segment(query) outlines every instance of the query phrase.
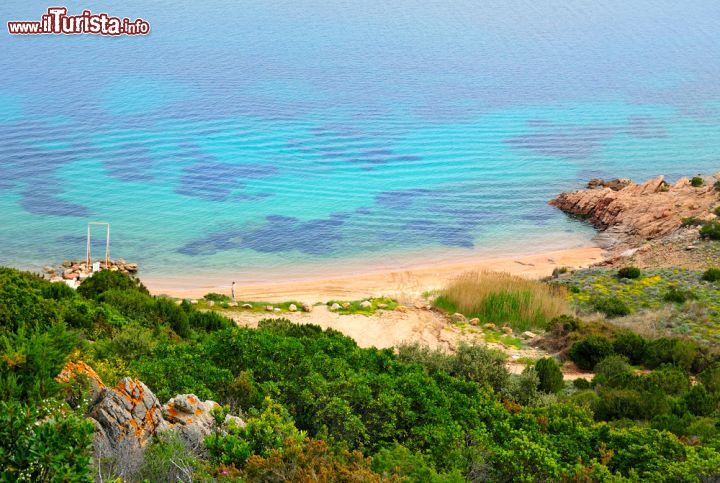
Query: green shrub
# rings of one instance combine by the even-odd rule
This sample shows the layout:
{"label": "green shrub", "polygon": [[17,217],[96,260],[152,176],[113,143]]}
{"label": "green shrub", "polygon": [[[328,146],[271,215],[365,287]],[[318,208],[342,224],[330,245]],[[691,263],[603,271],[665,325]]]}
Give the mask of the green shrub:
{"label": "green shrub", "polygon": [[719,191],[720,193],[720,180],[714,183],[714,187],[715,191]]}
{"label": "green shrub", "polygon": [[[716,216],[720,217],[720,205],[713,210],[713,212]],[[719,181],[718,183],[720,183]]]}
{"label": "green shrub", "polygon": [[147,295],[150,293],[145,286],[138,280],[124,273],[107,270],[103,270],[94,274],[83,282],[78,288],[77,292],[84,297],[90,299],[95,299],[100,295],[110,290],[131,291],[137,291]]}
{"label": "green shrub", "polygon": [[707,238],[713,240],[720,240],[720,222],[716,221],[711,221],[711,222],[704,224],[700,230],[700,234],[703,238]]}
{"label": "green shrub", "polygon": [[202,464],[179,436],[177,432],[169,431],[157,434],[145,451],[142,467],[140,469],[140,475],[143,481],[189,481],[191,477]]}
{"label": "green shrub", "polygon": [[44,298],[52,299],[56,300],[71,299],[76,296],[76,292],[66,284],[61,282],[55,283],[50,283],[43,286],[41,293]]}
{"label": "green shrub", "polygon": [[663,337],[647,342],[643,364],[650,369],[658,367],[663,364],[674,364],[686,371],[690,370],[698,352],[698,348],[697,344],[691,341],[667,337]]}
{"label": "green shrub", "polygon": [[0,481],[56,481],[89,482],[93,480],[90,470],[90,449],[94,429],[89,420],[76,416],[71,412],[65,415],[60,411],[45,411],[18,401],[0,401]]}
{"label": "green shrub", "polygon": [[646,341],[636,333],[629,330],[622,330],[617,332],[613,344],[613,348],[616,353],[626,357],[631,363],[636,364],[640,363],[643,359],[645,352]]}
{"label": "green shrub", "polygon": [[676,303],[682,304],[690,300],[697,300],[697,295],[691,290],[673,286],[669,288],[662,298],[667,302]]}
{"label": "green shrub", "polygon": [[660,387],[666,394],[673,396],[680,396],[686,393],[690,388],[690,379],[685,371],[673,365],[663,365],[653,371],[647,376],[648,380]]}
{"label": "green shrub", "polygon": [[569,333],[575,331],[579,329],[581,325],[581,321],[576,317],[571,316],[567,315],[562,315],[552,319],[550,325],[552,330],[557,333]]}
{"label": "green shrub", "polygon": [[553,358],[541,358],[536,362],[535,367],[539,380],[539,389],[544,392],[549,393],[556,393],[564,388],[564,378],[559,364]]}
{"label": "green shrub", "polygon": [[717,404],[717,398],[710,394],[703,384],[694,384],[684,396],[683,399],[689,411],[696,416],[708,416],[713,413]]}
{"label": "green shrub", "polygon": [[613,353],[613,346],[609,339],[603,336],[591,335],[580,341],[574,343],[571,347],[569,353],[570,358],[580,369],[587,370],[593,370],[596,364]]}
{"label": "green shrub", "polygon": [[630,279],[635,279],[640,278],[641,274],[641,270],[637,267],[633,266],[622,267],[618,272],[618,276],[621,278]]}
{"label": "green shrub", "polygon": [[617,355],[610,355],[598,363],[595,367],[596,374],[592,382],[599,385],[606,385],[612,387],[626,387],[631,384],[634,377],[633,371],[627,362],[625,357]]}
{"label": "green shrub", "polygon": [[709,392],[717,396],[720,396],[720,366],[716,366],[704,370],[703,372],[699,374],[699,379],[707,389]]}
{"label": "green shrub", "polygon": [[529,405],[534,403],[538,397],[538,388],[540,381],[537,372],[533,366],[528,366],[518,375],[512,375],[502,393],[503,398],[513,401],[518,404],[523,405]]}
{"label": "green shrub", "polygon": [[411,481],[437,483],[463,483],[465,480],[459,472],[454,472],[450,474],[438,474],[424,455],[412,452],[408,449],[397,443],[389,448],[384,448],[374,455],[371,463],[373,471],[387,477],[392,476],[403,478],[403,481]]}
{"label": "green shrub", "polygon": [[[298,431],[286,409],[282,406],[266,398],[262,414],[248,418],[244,427],[231,425],[227,432],[216,431],[205,439],[205,444],[212,458],[220,464],[242,466],[253,453],[262,456],[268,456],[272,450],[281,448],[290,440],[300,444],[306,436],[304,432]],[[223,411],[218,411],[216,418],[221,421],[225,418]]]}
{"label": "green shrub", "polygon": [[701,226],[705,223],[703,221],[698,219],[697,217],[692,216],[690,217],[686,217],[682,218],[681,222],[681,226],[684,227],[697,226]]}
{"label": "green shrub", "polygon": [[720,281],[720,268],[709,268],[703,273],[702,278],[702,280],[710,282],[715,282]]}
{"label": "green shrub", "polygon": [[604,314],[610,318],[625,316],[630,314],[631,312],[630,308],[620,299],[614,296],[609,296],[611,297],[598,298],[593,301],[593,305],[594,309]]}
{"label": "green shrub", "polygon": [[434,350],[416,343],[398,346],[398,359],[403,362],[420,364],[432,373],[443,372],[485,386],[493,388],[496,392],[500,392],[507,385],[509,374],[505,366],[505,355],[497,351],[492,350],[480,345],[470,345],[466,343],[460,344],[455,354],[448,354],[441,349]]}
{"label": "green shrub", "polygon": [[55,324],[46,330],[21,328],[18,332],[0,336],[0,400],[18,399],[27,403],[40,401],[57,393],[59,385],[54,378],[60,372],[70,353],[79,343],[77,334],[67,330],[63,324]]}
{"label": "green shrub", "polygon": [[203,298],[208,301],[218,302],[222,303],[223,302],[230,302],[231,298],[228,296],[223,294],[215,293],[207,293]]}
{"label": "green shrub", "polygon": [[578,378],[573,380],[573,387],[574,387],[579,390],[583,390],[588,389],[591,387],[591,382],[583,378]]}
{"label": "green shrub", "polygon": [[696,177],[691,178],[690,182],[691,186],[695,187],[699,187],[703,185],[705,183],[704,182],[703,178],[699,176],[694,176]]}

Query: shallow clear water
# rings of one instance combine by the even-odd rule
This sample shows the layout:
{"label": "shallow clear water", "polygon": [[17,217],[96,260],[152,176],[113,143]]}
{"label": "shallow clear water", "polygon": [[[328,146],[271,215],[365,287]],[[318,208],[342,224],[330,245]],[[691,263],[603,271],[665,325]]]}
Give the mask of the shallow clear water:
{"label": "shallow clear water", "polygon": [[[387,267],[397,267],[421,253],[424,262],[474,253],[496,253],[566,247],[588,242],[593,231],[545,205],[559,191],[577,188],[593,176],[646,178],[660,173],[673,177],[720,171],[720,3],[712,1],[683,2],[642,0],[586,2],[541,1],[318,2],[294,1],[199,2],[181,9],[173,2],[110,1],[94,10],[150,21],[153,33],[147,37],[119,38],[68,36],[15,37],[0,33],[0,263],[32,268],[67,258],[84,258],[86,221],[111,221],[113,255],[140,262],[144,275],[169,275],[190,269],[197,272],[231,272],[256,279],[306,273],[345,261],[365,259]],[[12,0],[0,4],[0,19],[38,19],[48,5]],[[71,14],[89,5],[69,2]]]}

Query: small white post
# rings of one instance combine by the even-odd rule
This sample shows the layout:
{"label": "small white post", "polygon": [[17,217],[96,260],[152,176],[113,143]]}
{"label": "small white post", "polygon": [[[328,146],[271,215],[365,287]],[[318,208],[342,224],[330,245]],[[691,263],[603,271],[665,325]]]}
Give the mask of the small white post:
{"label": "small white post", "polygon": [[104,222],[89,222],[87,228],[87,242],[86,263],[89,268],[92,264],[91,245],[91,225],[104,225],[106,228],[106,243],[105,264],[105,268],[108,269],[109,267],[110,255],[110,223]]}

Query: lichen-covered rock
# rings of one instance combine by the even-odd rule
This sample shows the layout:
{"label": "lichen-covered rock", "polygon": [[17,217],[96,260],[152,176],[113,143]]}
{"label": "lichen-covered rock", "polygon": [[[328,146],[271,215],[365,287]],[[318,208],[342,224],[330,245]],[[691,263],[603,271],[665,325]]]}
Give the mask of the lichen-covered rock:
{"label": "lichen-covered rock", "polygon": [[[163,416],[173,430],[177,431],[189,447],[198,448],[202,446],[205,437],[212,433],[215,423],[215,418],[212,411],[221,405],[211,400],[200,401],[198,397],[192,394],[185,394],[174,397],[163,406]],[[241,419],[228,415],[224,419],[224,425],[231,419],[235,419],[236,424],[244,425]]]}
{"label": "lichen-covered rock", "polygon": [[[189,448],[201,448],[205,437],[215,429],[215,418],[212,411],[220,405],[213,401],[200,401],[198,397],[192,394],[185,394],[176,396],[163,405],[147,386],[137,379],[124,378],[114,387],[107,387],[91,367],[83,362],[69,362],[55,379],[59,382],[71,384],[85,376],[90,382],[90,403],[87,414],[95,426],[95,454],[104,457],[110,457],[134,448],[143,448],[153,435],[163,431],[177,431]],[[226,415],[220,430],[230,424],[244,426],[244,421],[236,416]]]}
{"label": "lichen-covered rock", "polygon": [[145,384],[136,379],[124,378],[113,388],[104,387],[100,392],[96,400],[90,407],[88,411],[88,416],[97,422],[102,429],[100,437],[107,438],[107,445],[111,448],[116,448],[121,443],[129,439],[135,440],[140,446],[144,446],[149,438],[157,432],[165,429],[169,426],[162,416],[162,407],[156,396],[149,390]]}

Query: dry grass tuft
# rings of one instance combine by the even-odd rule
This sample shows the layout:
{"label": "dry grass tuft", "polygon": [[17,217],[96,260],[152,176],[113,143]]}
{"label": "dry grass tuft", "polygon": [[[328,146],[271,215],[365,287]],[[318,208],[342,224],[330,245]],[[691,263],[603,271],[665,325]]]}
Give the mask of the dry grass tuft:
{"label": "dry grass tuft", "polygon": [[553,318],[563,314],[572,314],[568,304],[565,288],[502,273],[484,271],[467,273],[459,277],[443,290],[435,302],[436,306],[449,312],[459,312],[469,317],[478,317],[482,322],[507,323],[516,330],[527,330],[533,328],[546,329]]}

